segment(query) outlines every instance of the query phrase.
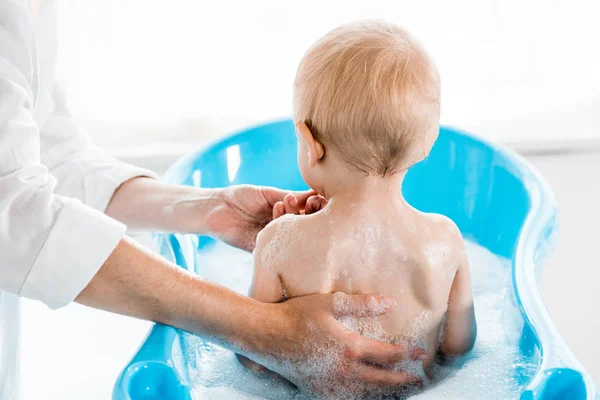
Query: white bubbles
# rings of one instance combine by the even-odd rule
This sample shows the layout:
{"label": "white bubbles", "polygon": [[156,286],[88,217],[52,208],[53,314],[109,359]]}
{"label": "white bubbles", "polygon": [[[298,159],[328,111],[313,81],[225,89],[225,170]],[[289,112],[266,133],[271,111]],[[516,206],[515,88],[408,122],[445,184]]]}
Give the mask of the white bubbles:
{"label": "white bubbles", "polygon": [[399,219],[400,219],[404,227],[409,234],[414,234],[416,231],[416,227],[415,223],[412,218],[411,218],[404,213],[403,213],[399,215]]}
{"label": "white bubbles", "polygon": [[[432,313],[428,310],[424,310],[415,317],[415,318],[408,322],[402,334],[396,335],[391,335],[387,333],[377,318],[365,318],[361,319],[345,318],[339,320],[349,329],[359,334],[368,338],[401,345],[405,347],[407,354],[411,354],[413,350],[420,348],[426,351],[428,346],[427,341],[429,332],[432,327]],[[422,362],[409,359],[404,359],[393,366],[393,369],[403,371],[422,378],[424,382],[428,381]]]}
{"label": "white bubbles", "polygon": [[428,238],[431,236],[432,232],[430,226],[426,224],[421,224],[421,231],[424,237]]}
{"label": "white bubbles", "polygon": [[427,338],[429,333],[432,328],[432,312],[429,310],[424,310],[416,316],[410,323],[405,331],[405,335],[411,342],[414,347],[418,347],[422,348],[427,351]]}
{"label": "white bubbles", "polygon": [[298,220],[296,216],[288,214],[286,214],[275,221],[276,230],[273,236],[267,245],[263,249],[261,253],[261,263],[265,269],[274,275],[278,269],[285,265],[288,262],[291,249],[292,241],[298,232],[297,228]]}
{"label": "white bubbles", "polygon": [[346,284],[349,292],[352,292],[353,290],[353,280],[351,279],[346,279]]}
{"label": "white bubbles", "polygon": [[333,297],[333,303],[334,311],[336,315],[346,315],[352,311],[352,305],[349,296],[344,293],[336,292]]}
{"label": "white bubbles", "polygon": [[[310,340],[304,346],[306,353],[311,356],[301,364],[303,378],[298,383],[299,387],[306,390],[297,394],[294,400],[309,400],[313,399],[332,400],[363,399],[394,399],[405,398],[408,393],[416,388],[412,387],[398,387],[392,388],[377,386],[365,385],[357,379],[346,381],[343,387],[336,381],[336,377],[344,370],[344,360],[340,357],[344,350],[340,344],[325,340]],[[373,318],[361,319],[341,318],[340,321],[349,329],[372,338],[381,338],[385,333],[380,324]],[[405,362],[398,364],[397,368],[401,368],[406,371],[423,372],[420,363],[409,361],[410,365],[404,365]],[[308,392],[318,393],[315,397],[307,395]]]}
{"label": "white bubbles", "polygon": [[436,373],[440,375],[451,375],[422,394],[414,398],[419,400],[432,399],[454,399],[469,400],[481,399],[500,400],[518,398],[523,384],[517,381],[517,369],[530,370],[535,369],[535,363],[521,355],[517,347],[516,341],[507,340],[505,332],[505,325],[501,317],[501,309],[506,294],[504,290],[489,293],[476,297],[476,316],[478,323],[478,337],[474,348],[463,365],[459,368],[453,367],[438,367]]}
{"label": "white bubbles", "polygon": [[444,242],[437,243],[431,244],[425,247],[425,254],[427,262],[432,269],[439,271],[443,269],[447,263],[453,251],[453,247],[448,243]]}
{"label": "white bubbles", "polygon": [[445,241],[456,237],[461,234],[460,233],[460,232],[454,223],[449,223],[444,230],[441,235],[441,239]]}
{"label": "white bubbles", "polygon": [[[352,315],[363,314],[368,310],[364,310],[364,307],[368,307],[371,313],[380,314],[388,310],[388,306],[371,296],[371,301],[366,305],[357,301],[353,301],[351,296],[341,292],[336,292],[333,296],[333,303],[334,313],[337,315]],[[367,323],[371,323],[370,319]],[[362,319],[364,322],[366,319]]]}
{"label": "white bubbles", "polygon": [[378,253],[378,246],[380,245],[381,237],[381,227],[375,223],[368,224],[364,223],[359,225],[356,229],[355,234],[355,239],[361,246],[360,257],[366,267],[375,267],[375,258]]}
{"label": "white bubbles", "polygon": [[174,212],[174,207],[171,205],[167,205],[163,207],[163,212],[166,214],[173,214]]}
{"label": "white bubbles", "polygon": [[394,257],[399,263],[403,263],[408,261],[409,257],[408,256],[411,252],[406,248],[406,244],[395,235],[391,235],[386,238],[389,242],[391,251]]}
{"label": "white bubbles", "polygon": [[432,268],[439,278],[444,280],[453,278],[461,260],[461,257],[457,257],[455,248],[448,242],[444,241],[430,244],[425,247],[425,254],[426,260],[430,267]]}
{"label": "white bubbles", "polygon": [[212,399],[232,399],[249,400],[264,399],[273,400],[294,399],[298,391],[293,385],[287,384],[280,378],[272,376],[260,377],[239,364],[233,353],[218,346],[207,343],[196,337],[186,333],[182,333],[182,340],[175,342],[173,350],[173,358],[175,366],[182,377],[186,378],[193,390],[194,398],[199,400]]}
{"label": "white bubbles", "polygon": [[265,399],[262,397],[254,396],[229,387],[214,387],[208,388],[201,386],[195,390],[193,395],[195,399],[210,400],[226,400],[237,399],[256,400],[260,400]]}

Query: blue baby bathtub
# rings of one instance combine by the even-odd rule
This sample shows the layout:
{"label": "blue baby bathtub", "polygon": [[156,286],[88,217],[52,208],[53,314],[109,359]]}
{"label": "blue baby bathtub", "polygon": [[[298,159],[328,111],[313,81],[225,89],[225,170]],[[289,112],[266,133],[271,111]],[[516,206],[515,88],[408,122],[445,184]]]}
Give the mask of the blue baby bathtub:
{"label": "blue baby bathtub", "polygon": [[[538,280],[543,263],[553,249],[556,234],[556,205],[548,185],[528,163],[510,150],[444,126],[430,156],[410,170],[403,185],[404,196],[414,206],[423,211],[445,214],[455,221],[465,237],[512,261],[512,299],[515,311],[511,319],[518,319],[519,350],[538,366],[533,370],[524,370],[518,379],[527,383],[519,399],[530,400],[586,399],[599,400],[600,396],[588,375],[564,342],[554,325],[542,301],[538,287]],[[235,134],[180,160],[167,171],[165,180],[172,183],[206,187],[221,187],[243,183],[273,186],[295,190],[306,189],[296,164],[296,141],[292,121],[286,120],[266,124]],[[184,400],[193,398],[186,377],[180,375],[173,363],[173,344],[182,339],[183,332],[157,323],[151,330],[136,354],[117,379],[113,394],[115,400],[165,399]],[[213,239],[188,235],[165,234],[155,236],[162,255],[184,268],[196,270],[195,252]]]}

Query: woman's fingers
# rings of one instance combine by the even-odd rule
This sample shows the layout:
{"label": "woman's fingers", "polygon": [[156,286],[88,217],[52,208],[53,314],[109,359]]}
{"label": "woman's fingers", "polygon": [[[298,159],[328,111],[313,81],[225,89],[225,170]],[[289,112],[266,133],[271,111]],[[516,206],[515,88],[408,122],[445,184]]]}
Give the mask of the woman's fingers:
{"label": "woman's fingers", "polygon": [[276,203],[275,204],[273,208],[273,219],[276,219],[284,215],[285,213],[285,207],[283,202],[281,201],[280,201]]}
{"label": "woman's fingers", "polygon": [[279,218],[285,214],[311,214],[319,211],[325,207],[327,203],[327,199],[319,195],[314,190],[291,192],[269,187],[257,187],[260,191],[269,206],[273,203],[273,219]]}
{"label": "woman's fingers", "polygon": [[333,313],[335,317],[344,317],[348,316],[361,317],[372,317],[384,314],[391,310],[397,304],[394,298],[386,296],[373,294],[358,294],[350,295],[340,292],[336,292],[333,296]]}
{"label": "woman's fingers", "polygon": [[273,219],[276,219],[286,214],[299,214],[300,212],[297,200],[293,194],[289,194],[284,197],[283,201],[278,201],[273,207]]}
{"label": "woman's fingers", "polygon": [[352,333],[347,337],[353,344],[348,349],[357,361],[378,365],[389,366],[397,363],[406,358],[406,350],[404,346],[382,342],[364,337],[354,333]]}
{"label": "woman's fingers", "polygon": [[[423,360],[426,354],[425,350],[420,348],[412,349],[409,355],[403,346],[386,343],[366,338],[354,333],[348,333],[347,339],[352,343],[348,348],[351,352],[359,361],[382,365],[392,365],[409,356],[413,360]],[[336,292],[333,296],[333,313],[336,318],[345,317],[372,317],[386,313],[397,304],[394,299],[386,296],[365,294],[355,295],[350,295],[340,292]]]}
{"label": "woman's fingers", "polygon": [[410,374],[401,370],[397,371],[386,369],[371,365],[365,364],[356,367],[355,372],[360,381],[379,386],[399,386],[409,384],[422,384],[422,378],[416,375]]}
{"label": "woman's fingers", "polygon": [[285,208],[285,213],[288,214],[299,214],[300,210],[298,205],[298,201],[295,195],[293,194],[289,194],[284,197],[283,203]]}
{"label": "woman's fingers", "polygon": [[401,345],[386,343],[364,337],[357,334],[351,334],[356,336],[351,338],[354,339],[354,346],[352,351],[359,361],[379,365],[393,365],[406,358],[409,358],[414,361],[423,361],[426,355],[426,351],[420,348],[416,348],[409,351]]}
{"label": "woman's fingers", "polygon": [[273,208],[273,219],[279,218],[285,214],[292,214],[296,215],[303,214],[309,215],[319,211],[327,205],[327,199],[322,196],[318,195],[313,191],[308,191],[304,192],[287,193],[282,201],[276,202]]}
{"label": "woman's fingers", "polygon": [[424,361],[427,357],[427,353],[424,349],[418,348],[416,348],[412,350],[410,359],[417,361],[415,360]]}
{"label": "woman's fingers", "polygon": [[299,206],[300,208],[304,208],[308,199],[313,196],[317,195],[317,193],[313,190],[306,190],[308,191],[292,192],[292,193],[296,198]]}
{"label": "woman's fingers", "polygon": [[295,192],[293,193],[296,197],[299,209],[304,209],[304,213],[308,215],[319,211],[325,207],[327,203],[327,199],[319,194],[312,190],[301,192]]}

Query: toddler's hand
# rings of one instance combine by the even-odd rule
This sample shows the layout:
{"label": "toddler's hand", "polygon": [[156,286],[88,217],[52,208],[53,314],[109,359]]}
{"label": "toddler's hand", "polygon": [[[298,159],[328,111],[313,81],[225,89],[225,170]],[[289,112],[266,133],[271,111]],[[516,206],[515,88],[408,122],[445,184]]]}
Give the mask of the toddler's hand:
{"label": "toddler's hand", "polygon": [[276,203],[273,208],[273,220],[287,214],[304,215],[304,214],[308,215],[319,211],[325,207],[327,203],[327,199],[324,197],[313,192],[307,192],[298,195],[291,193],[285,196],[283,200]]}
{"label": "toddler's hand", "polygon": [[231,245],[250,251],[254,249],[257,234],[273,219],[277,218],[287,213],[294,214],[309,214],[319,211],[327,202],[322,196],[318,196],[314,191],[291,192],[269,187],[264,187],[249,185],[237,185],[221,189],[214,189],[210,197],[216,199],[217,205],[204,217],[206,227],[202,230],[222,240]]}

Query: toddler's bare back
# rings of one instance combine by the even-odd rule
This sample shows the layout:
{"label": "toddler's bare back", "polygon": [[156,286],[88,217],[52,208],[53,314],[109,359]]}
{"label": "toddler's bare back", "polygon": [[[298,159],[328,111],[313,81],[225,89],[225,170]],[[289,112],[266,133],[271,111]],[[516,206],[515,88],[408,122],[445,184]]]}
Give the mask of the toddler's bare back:
{"label": "toddler's bare back", "polygon": [[[380,293],[394,297],[399,305],[391,312],[381,317],[344,321],[347,326],[363,335],[381,340],[403,344],[409,348],[423,348],[428,352],[422,366],[426,369],[434,363],[450,292],[456,270],[466,256],[459,231],[451,220],[443,216],[420,213],[400,199],[396,201],[381,201],[356,203],[332,202],[321,212],[308,216],[285,216],[275,221],[261,233],[259,240],[262,244],[260,254],[255,254],[265,274],[279,278],[279,287],[255,288],[251,294],[263,301],[275,301],[278,295],[281,300],[316,293],[344,292],[348,294],[363,293]],[[337,307],[343,307],[344,296],[337,296]],[[412,369],[407,361],[402,368]]]}

